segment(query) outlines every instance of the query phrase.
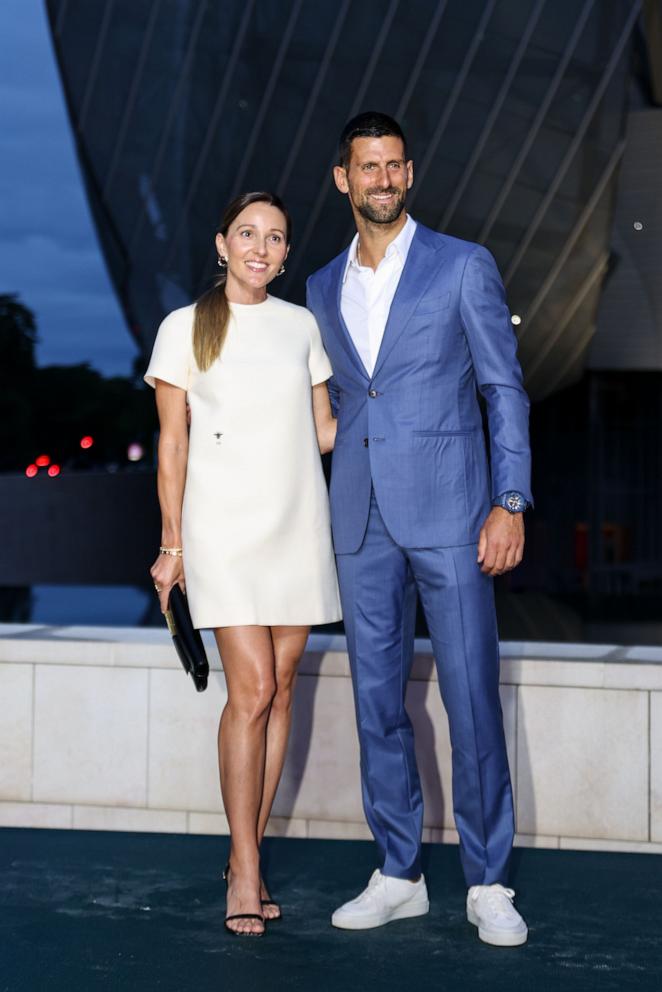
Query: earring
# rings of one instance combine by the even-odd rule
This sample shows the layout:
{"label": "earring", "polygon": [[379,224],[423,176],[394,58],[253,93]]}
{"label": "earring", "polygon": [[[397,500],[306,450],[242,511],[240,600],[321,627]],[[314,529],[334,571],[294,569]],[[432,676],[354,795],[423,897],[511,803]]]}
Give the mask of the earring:
{"label": "earring", "polygon": [[277,273],[277,276],[279,276],[285,273],[286,269],[285,270],[285,265],[283,264],[280,269]]}
{"label": "earring", "polygon": [[228,259],[224,257],[219,255],[217,261],[218,266],[222,268],[226,268]]}

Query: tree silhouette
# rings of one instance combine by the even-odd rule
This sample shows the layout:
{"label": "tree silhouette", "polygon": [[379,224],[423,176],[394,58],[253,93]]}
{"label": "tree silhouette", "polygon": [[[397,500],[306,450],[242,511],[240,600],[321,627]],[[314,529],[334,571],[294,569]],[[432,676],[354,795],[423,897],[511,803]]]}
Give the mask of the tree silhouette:
{"label": "tree silhouette", "polygon": [[0,471],[17,467],[29,457],[32,428],[31,396],[36,369],[34,355],[37,338],[34,314],[12,294],[1,294],[0,299]]}
{"label": "tree silhouette", "polygon": [[[65,468],[75,470],[112,465],[116,467],[128,467],[127,448],[132,441],[139,441],[146,450],[148,465],[156,426],[156,414],[151,390],[125,377],[105,378],[87,364],[38,368],[35,363],[36,325],[33,313],[13,295],[0,295],[0,471],[22,471],[42,452]],[[94,439],[94,446],[85,452],[80,447],[80,438],[90,434]]]}

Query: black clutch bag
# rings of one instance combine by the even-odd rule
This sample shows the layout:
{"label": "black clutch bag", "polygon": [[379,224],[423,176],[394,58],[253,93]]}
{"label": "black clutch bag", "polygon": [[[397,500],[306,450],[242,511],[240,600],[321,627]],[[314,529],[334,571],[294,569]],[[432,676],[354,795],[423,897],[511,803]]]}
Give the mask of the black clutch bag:
{"label": "black clutch bag", "polygon": [[168,603],[168,609],[164,616],[176,651],[184,670],[192,677],[197,692],[205,691],[208,683],[209,666],[205,650],[199,630],[193,627],[192,621],[186,597],[179,585],[175,584],[170,591]]}

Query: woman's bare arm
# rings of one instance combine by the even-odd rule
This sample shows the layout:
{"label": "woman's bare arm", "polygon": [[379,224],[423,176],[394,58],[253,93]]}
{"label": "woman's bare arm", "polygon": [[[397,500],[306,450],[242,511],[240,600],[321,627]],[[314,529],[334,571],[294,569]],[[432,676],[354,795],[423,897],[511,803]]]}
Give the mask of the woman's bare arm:
{"label": "woman's bare arm", "polygon": [[[157,485],[162,521],[161,545],[171,548],[182,548],[181,520],[188,452],[188,438],[186,394],[183,389],[156,379],[156,400],[160,426],[158,457]],[[150,571],[155,584],[160,589],[159,596],[162,612],[166,610],[170,590],[176,582],[184,589],[184,572],[181,558],[168,555],[159,555]]]}
{"label": "woman's bare arm", "polygon": [[312,387],[313,407],[313,412],[319,448],[322,454],[332,451],[335,443],[337,421],[333,416],[326,381]]}

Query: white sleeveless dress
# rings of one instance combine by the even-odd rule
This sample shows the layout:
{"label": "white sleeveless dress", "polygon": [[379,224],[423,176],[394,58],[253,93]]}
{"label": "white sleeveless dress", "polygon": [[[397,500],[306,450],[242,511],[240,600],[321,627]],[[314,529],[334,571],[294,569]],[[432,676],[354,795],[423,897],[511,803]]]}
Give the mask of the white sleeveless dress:
{"label": "white sleeveless dress", "polygon": [[311,386],[327,380],[333,374],[313,315],[306,309],[269,296],[263,303],[252,305],[230,303],[231,316],[221,356],[206,373],[198,370],[192,348],[194,304],[168,314],[159,328],[145,380],[153,387],[157,378],[187,391],[191,414],[188,462],[182,517],[183,562],[191,617],[196,628],[242,625],[307,625],[338,621],[341,616],[327,495],[313,419]]}

